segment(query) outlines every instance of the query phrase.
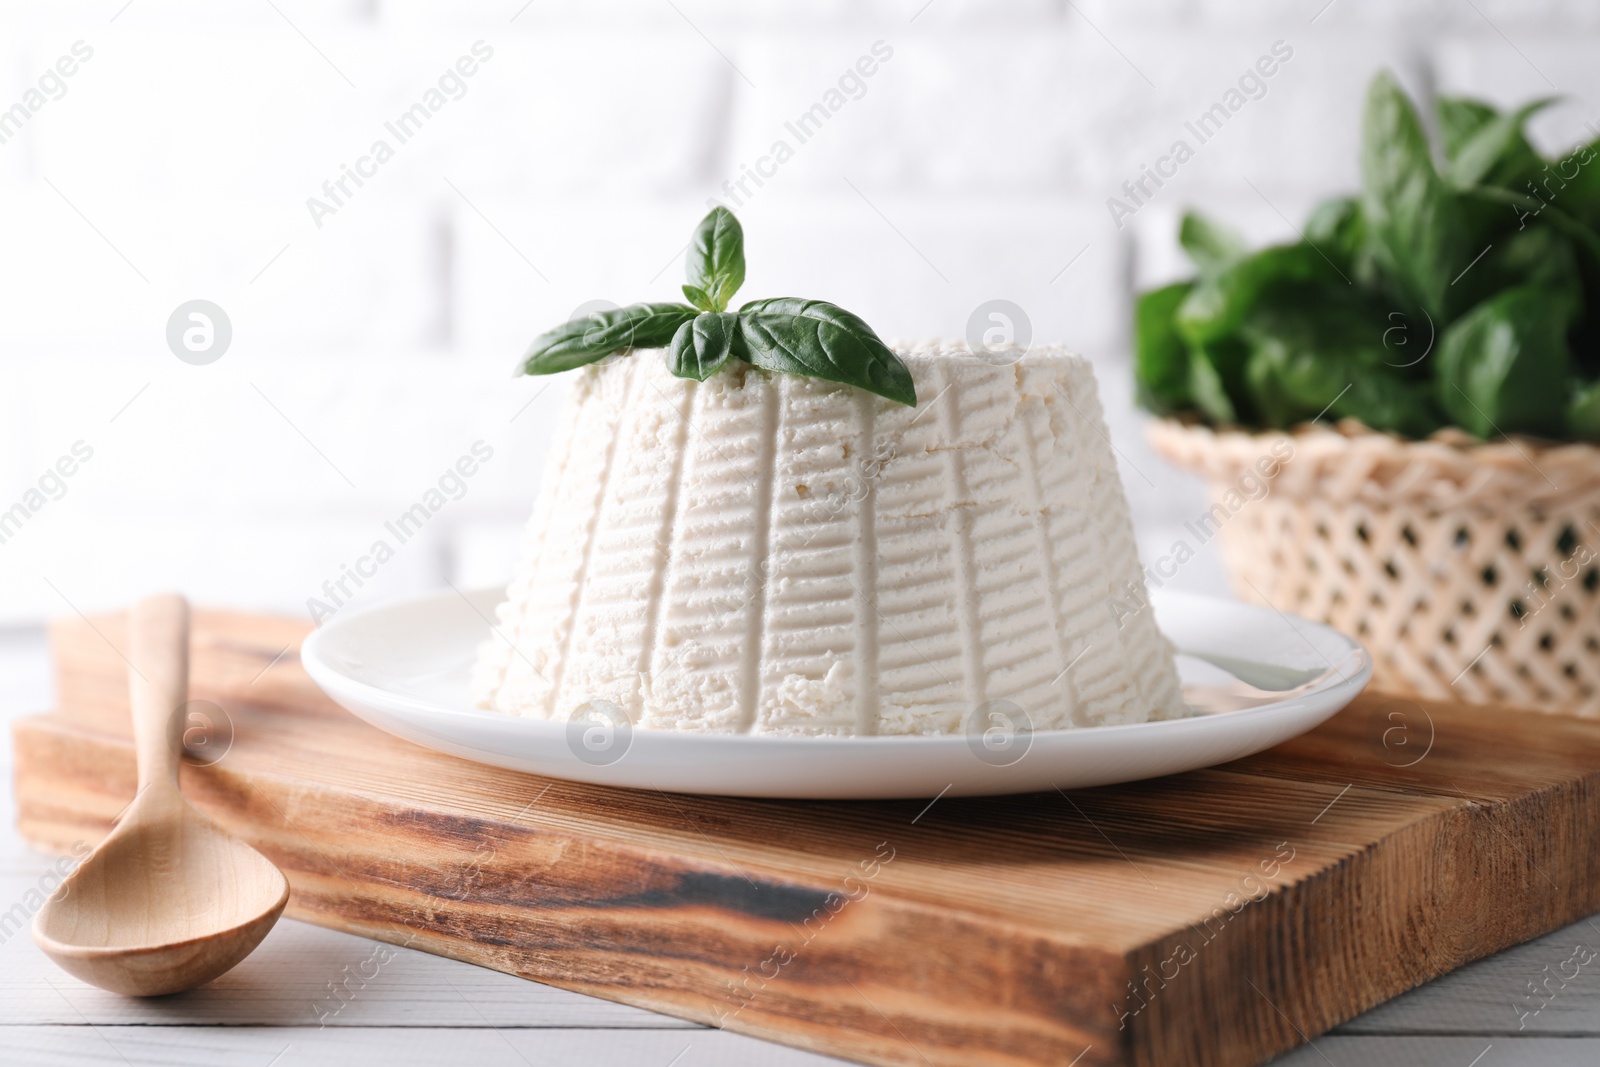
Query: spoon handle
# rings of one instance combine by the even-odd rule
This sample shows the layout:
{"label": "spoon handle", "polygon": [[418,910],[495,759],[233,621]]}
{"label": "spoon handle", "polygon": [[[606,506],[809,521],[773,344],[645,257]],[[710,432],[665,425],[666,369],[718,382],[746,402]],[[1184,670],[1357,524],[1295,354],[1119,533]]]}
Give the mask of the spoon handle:
{"label": "spoon handle", "polygon": [[130,694],[140,792],[148,788],[176,793],[183,727],[182,707],[187,699],[189,640],[189,608],[185,598],[174,593],[147,597],[136,604],[131,615]]}

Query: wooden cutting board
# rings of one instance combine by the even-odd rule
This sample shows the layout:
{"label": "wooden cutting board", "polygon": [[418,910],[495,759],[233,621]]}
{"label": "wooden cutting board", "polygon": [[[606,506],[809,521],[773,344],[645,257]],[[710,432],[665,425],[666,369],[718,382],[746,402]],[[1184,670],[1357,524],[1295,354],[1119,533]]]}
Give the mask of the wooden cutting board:
{"label": "wooden cutting board", "polygon": [[[1465,963],[1600,910],[1600,723],[1369,695],[1317,731],[1271,752],[1216,769],[1127,786],[1002,798],[860,803],[748,801],[590,787],[474,765],[393,739],[334,707],[301,671],[295,651],[306,627],[288,620],[202,612],[195,616],[192,695],[222,709],[190,720],[198,765],[183,768],[188,797],[282,866],[293,886],[289,915],[608,998],[870,1064],[1243,1065],[1259,1063],[1394,995]],[[61,710],[18,722],[14,739],[20,830],[34,844],[60,851],[101,836],[135,791],[120,617],[67,621],[53,629]]]}

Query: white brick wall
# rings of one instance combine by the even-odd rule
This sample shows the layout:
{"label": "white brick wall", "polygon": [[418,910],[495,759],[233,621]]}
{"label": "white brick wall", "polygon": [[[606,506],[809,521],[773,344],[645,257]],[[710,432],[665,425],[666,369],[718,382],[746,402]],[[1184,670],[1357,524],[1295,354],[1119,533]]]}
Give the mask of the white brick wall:
{"label": "white brick wall", "polygon": [[[706,201],[786,139],[796,154],[738,206],[750,234],[749,295],[809,294],[842,302],[891,336],[959,335],[979,301],[1006,297],[1028,311],[1037,340],[1066,342],[1095,360],[1146,556],[1161,552],[1204,504],[1196,482],[1165,467],[1143,444],[1128,369],[1130,291],[1186,272],[1172,235],[1186,204],[1218,212],[1258,241],[1287,238],[1316,198],[1353,186],[1362,89],[1374,69],[1388,65],[1416,92],[1472,92],[1506,104],[1557,91],[1568,97],[1534,127],[1544,146],[1567,145],[1600,116],[1600,5],[1576,0],[1342,0],[1263,5],[1234,0],[896,0],[742,3],[708,0],[440,4],[409,0],[240,4],[82,2],[8,5],[0,15],[0,108],[10,107],[79,39],[95,53],[0,152],[0,502],[8,508],[80,439],[95,453],[0,551],[0,625],[113,606],[150,589],[174,585],[205,601],[299,612],[478,439],[496,449],[464,491],[358,591],[362,600],[436,585],[501,581],[533,492],[562,383],[509,377],[526,341],[588,299],[672,298],[681,276],[680,249]],[[1295,50],[1265,86],[1125,227],[1115,227],[1104,206],[1278,40]],[[305,206],[480,39],[493,50],[450,102],[319,227]],[[235,328],[231,350],[210,367],[181,364],[164,344],[166,317],[194,297],[221,304]],[[872,75],[843,85],[851,99],[802,145],[788,128],[881,41]],[[1220,561],[1206,557],[1185,567],[1178,584],[1221,591]]]}

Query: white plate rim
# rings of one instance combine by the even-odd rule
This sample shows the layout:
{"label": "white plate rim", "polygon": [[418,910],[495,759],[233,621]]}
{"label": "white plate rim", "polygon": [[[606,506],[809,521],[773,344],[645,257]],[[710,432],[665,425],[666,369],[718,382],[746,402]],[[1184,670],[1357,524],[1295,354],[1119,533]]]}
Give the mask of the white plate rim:
{"label": "white plate rim", "polygon": [[[719,787],[715,779],[693,789],[623,780],[634,776],[560,757],[566,746],[567,722],[521,718],[471,707],[449,707],[369,683],[340,668],[332,649],[341,639],[391,614],[464,599],[481,616],[492,614],[480,606],[504,598],[502,588],[459,591],[453,588],[393,599],[335,616],[308,635],[301,648],[302,664],[315,683],[338,704],[378,728],[427,747],[492,765],[529,771],[528,759],[501,752],[471,751],[472,743],[452,739],[453,727],[478,726],[499,733],[524,736],[534,746],[551,746],[541,759],[570,765],[566,774],[543,765],[535,773],[605,784],[720,795],[838,799],[933,795],[925,789],[878,792],[829,789],[795,792],[792,786],[773,791]],[[1275,740],[1228,757],[1241,758],[1314,728],[1350,703],[1370,681],[1373,658],[1357,641],[1323,624],[1237,601],[1173,591],[1155,591],[1150,598],[1159,618],[1177,607],[1274,614],[1303,637],[1342,647],[1346,655],[1312,688],[1268,705],[1178,719],[1033,732],[1029,756],[1039,751],[1041,761],[1061,750],[1111,749],[1126,743],[1170,748],[1223,733],[1270,733]],[[966,735],[898,735],[805,737],[636,729],[632,737],[660,750],[679,748],[721,757],[782,756],[786,764],[801,755],[836,756],[841,753],[908,754],[908,759],[968,749]],[[1027,788],[1010,788],[1002,775],[978,774],[986,781],[950,790],[953,795],[983,795],[1030,791],[1040,788],[1036,772]],[[1043,785],[1070,788],[1137,780],[1156,775],[1132,775]],[[1215,765],[1209,761],[1158,772],[1168,774]],[[480,639],[490,633],[487,618]]]}

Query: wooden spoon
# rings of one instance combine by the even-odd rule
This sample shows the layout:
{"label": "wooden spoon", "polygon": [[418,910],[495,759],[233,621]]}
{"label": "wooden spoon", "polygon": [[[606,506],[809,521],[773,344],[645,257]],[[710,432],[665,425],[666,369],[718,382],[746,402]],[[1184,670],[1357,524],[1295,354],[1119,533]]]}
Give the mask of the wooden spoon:
{"label": "wooden spoon", "polygon": [[123,818],[35,915],[33,938],[52,960],[74,976],[101,988],[136,996],[153,996],[194,988],[229,970],[255,948],[280,916],[288,899],[288,881],[270,861],[189,806],[179,791],[178,774],[188,671],[188,605],[179,595],[143,599],[131,613],[130,687],[139,790]]}

